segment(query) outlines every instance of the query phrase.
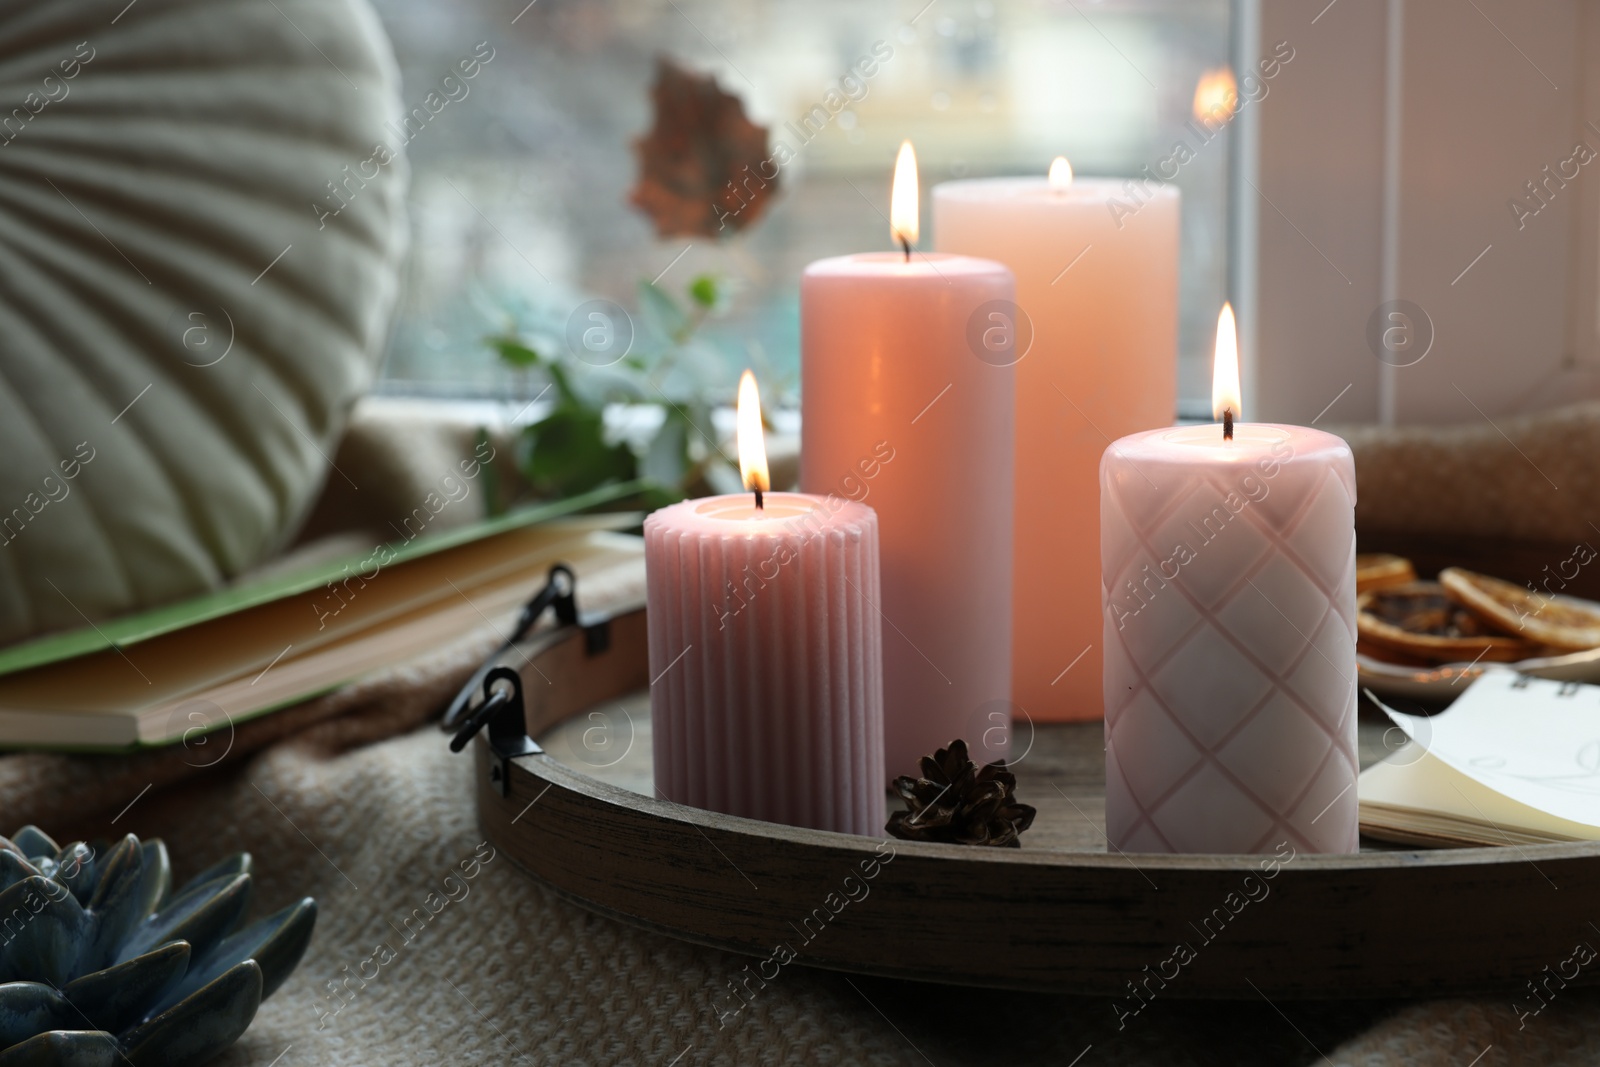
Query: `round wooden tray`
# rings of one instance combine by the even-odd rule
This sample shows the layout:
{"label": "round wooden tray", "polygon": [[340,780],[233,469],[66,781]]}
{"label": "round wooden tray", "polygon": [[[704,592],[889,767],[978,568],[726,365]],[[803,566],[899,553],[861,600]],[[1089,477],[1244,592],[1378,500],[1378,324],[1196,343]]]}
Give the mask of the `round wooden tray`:
{"label": "round wooden tray", "polygon": [[[638,610],[595,628],[553,630],[524,646],[525,732],[547,744],[480,735],[474,743],[479,820],[488,838],[517,864],[568,899],[623,922],[753,957],[750,973],[767,979],[788,963],[937,982],[1130,998],[1167,997],[1396,997],[1499,991],[1509,996],[1571,956],[1577,941],[1600,942],[1591,918],[1600,888],[1600,843],[1294,856],[1271,868],[1272,856],[1108,854],[1103,833],[1103,750],[1100,724],[1042,725],[1017,769],[1019,797],[1040,811],[1020,850],[972,848],[857,837],[742,819],[650,798],[649,789],[648,678],[644,613]],[[1600,969],[1588,969],[1571,984],[1594,984]]]}

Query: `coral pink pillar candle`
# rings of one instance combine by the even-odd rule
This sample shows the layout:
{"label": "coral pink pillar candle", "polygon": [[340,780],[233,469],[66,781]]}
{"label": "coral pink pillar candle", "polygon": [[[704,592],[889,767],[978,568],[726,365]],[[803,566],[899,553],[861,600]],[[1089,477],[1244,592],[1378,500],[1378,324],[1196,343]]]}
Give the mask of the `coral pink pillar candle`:
{"label": "coral pink pillar candle", "polygon": [[[880,835],[884,826],[881,623],[873,606],[880,598],[878,523],[872,508],[846,499],[790,493],[749,493],[685,501],[654,512],[644,521],[654,770],[658,794],[670,801],[773,822],[864,835]],[[741,396],[741,438],[745,437],[746,407]],[[758,487],[766,488],[764,457]]]}
{"label": "coral pink pillar candle", "polygon": [[[984,337],[991,324],[986,311],[1011,304],[1014,294],[1012,274],[1000,263],[964,256],[892,253],[843,256],[812,263],[802,278],[802,489],[869,501],[878,513],[883,543],[882,598],[885,694],[885,778],[916,772],[918,758],[963,737],[978,763],[1009,757],[1010,748],[1011,539],[1012,535],[1014,371],[1004,334]],[[905,210],[902,167],[897,169],[894,233],[908,248],[914,239],[915,207]]]}
{"label": "coral pink pillar candle", "polygon": [[1125,852],[1264,852],[1285,841],[1303,852],[1344,852],[1357,850],[1354,469],[1351,451],[1342,439],[1310,428],[1240,423],[1229,440],[1215,424],[1147,431],[1120,439],[1105,451],[1101,468],[1101,532],[1105,645],[1106,825],[1110,845]]}
{"label": "coral pink pillar candle", "polygon": [[942,183],[933,189],[935,238],[939,250],[986,257],[1005,263],[1016,275],[1017,301],[1031,323],[1032,340],[1017,366],[1012,698],[1033,718],[1043,720],[1100,719],[1102,712],[1099,549],[1096,525],[1081,518],[1084,504],[1096,497],[1100,455],[1111,440],[1137,431],[1172,425],[1176,402],[1179,199],[1176,187],[1073,177],[1066,159],[1058,159],[1046,177],[978,179]]}

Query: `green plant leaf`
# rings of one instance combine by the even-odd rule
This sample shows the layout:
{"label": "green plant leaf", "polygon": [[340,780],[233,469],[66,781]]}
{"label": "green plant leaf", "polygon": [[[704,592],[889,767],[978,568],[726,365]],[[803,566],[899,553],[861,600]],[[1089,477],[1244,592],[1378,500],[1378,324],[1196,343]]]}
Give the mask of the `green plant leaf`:
{"label": "green plant leaf", "polygon": [[638,495],[638,509],[644,511],[653,511],[685,499],[684,493],[677,489],[650,483]]}
{"label": "green plant leaf", "polygon": [[684,311],[667,293],[651,282],[641,281],[638,289],[641,315],[649,325],[670,340],[681,343],[687,336],[690,324]]}
{"label": "green plant leaf", "polygon": [[565,403],[545,418],[525,428],[520,444],[522,470],[533,489],[543,497],[568,497],[612,482],[631,480],[636,476],[637,458],[625,444],[607,443],[601,412]]}
{"label": "green plant leaf", "polygon": [[[501,494],[499,473],[491,462],[482,467],[485,517],[491,518],[501,516],[505,511],[505,505]],[[486,427],[480,426],[476,429],[474,441],[474,455],[481,455],[484,448],[490,445],[490,438]]]}
{"label": "green plant leaf", "polygon": [[544,362],[544,358],[534,349],[513,338],[496,337],[489,339],[489,343],[497,352],[504,361],[514,367],[523,368],[540,365]]}
{"label": "green plant leaf", "polygon": [[710,309],[716,306],[720,298],[720,291],[717,279],[709,274],[702,274],[695,277],[689,286],[688,290],[692,299],[703,308]]}
{"label": "green plant leaf", "polygon": [[689,429],[686,419],[673,408],[668,407],[662,424],[650,442],[639,462],[639,476],[662,486],[676,487],[682,485],[689,465],[687,453],[687,436]]}
{"label": "green plant leaf", "polygon": [[[738,478],[710,441],[711,403],[732,397],[725,361],[718,347],[696,337],[700,326],[729,298],[730,284],[710,273],[693,276],[678,297],[650,281],[638,282],[639,345],[616,364],[601,368],[573,359],[553,336],[523,325],[506,327],[485,340],[503,362],[519,371],[537,370],[535,388],[548,379],[549,415],[522,430],[515,444],[516,462],[529,488],[542,497],[563,497],[628,479],[655,486],[660,500],[677,499],[691,487],[703,492],[707,461],[718,467],[712,477],[721,485]],[[662,404],[664,416],[661,426],[646,439],[636,432],[629,441],[608,440],[603,415],[607,404]],[[491,498],[491,508],[504,503]]]}
{"label": "green plant leaf", "polygon": [[545,366],[557,394],[558,407],[584,407],[583,399],[574,389],[569,376],[564,368],[557,362],[552,361]]}

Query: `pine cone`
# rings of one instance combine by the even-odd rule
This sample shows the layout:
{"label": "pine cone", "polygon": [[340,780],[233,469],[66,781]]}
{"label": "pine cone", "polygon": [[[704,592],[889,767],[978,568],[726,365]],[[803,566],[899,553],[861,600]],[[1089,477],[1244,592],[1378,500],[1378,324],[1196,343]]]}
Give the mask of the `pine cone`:
{"label": "pine cone", "polygon": [[292,971],[309,943],[317,907],[309,897],[267,918],[243,925],[252,886],[250,854],[239,853],[203,872],[173,894],[168,854],[159,839],[142,843],[131,834],[110,848],[76,843],[63,847],[31,825],[0,841],[0,1064],[194,1065],[208,1061],[235,1041],[251,1023],[259,1005]]}
{"label": "pine cone", "polygon": [[1014,799],[1015,777],[1002,759],[978,768],[970,758],[966,743],[959,738],[948,746],[920,759],[921,779],[902,775],[894,780],[894,788],[908,804],[908,810],[891,813],[886,831],[901,839],[1005,847],[1020,847],[1019,835],[1031,825],[1037,809],[1018,802]]}

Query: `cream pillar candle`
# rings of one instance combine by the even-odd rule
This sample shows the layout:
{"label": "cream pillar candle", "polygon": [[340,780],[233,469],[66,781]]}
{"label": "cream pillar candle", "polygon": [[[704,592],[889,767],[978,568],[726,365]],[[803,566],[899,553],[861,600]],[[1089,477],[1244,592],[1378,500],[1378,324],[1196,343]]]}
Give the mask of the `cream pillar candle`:
{"label": "cream pillar candle", "polygon": [[909,254],[915,235],[915,205],[905,201],[906,175],[915,176],[914,163],[897,169],[893,232],[906,251],[830,258],[809,265],[802,280],[802,488],[813,493],[831,492],[869,501],[878,512],[883,542],[883,613],[886,777],[915,773],[918,758],[963,737],[979,763],[1009,756],[1013,369],[969,338],[989,327],[985,306],[1008,306],[1014,295],[1011,273],[999,263],[965,256]]}
{"label": "cream pillar candle", "polygon": [[[1240,423],[1228,439],[1221,425],[1202,425],[1149,431],[1120,439],[1105,451],[1101,469],[1101,536],[1104,600],[1106,743],[1106,829],[1112,847],[1127,852],[1263,852],[1285,841],[1302,852],[1341,852],[1357,850],[1354,523],[1355,475],[1351,451],[1342,439],[1310,428]],[[1236,384],[1225,406],[1238,411]]]}
{"label": "cream pillar candle", "polygon": [[1179,249],[1179,194],[1172,186],[1129,187],[1129,181],[1073,178],[1066,159],[1058,159],[1049,177],[980,179],[942,183],[934,188],[933,225],[938,249],[989,258],[1005,263],[1016,276],[1017,302],[1031,322],[1032,342],[1017,366],[1012,684],[1015,702],[1033,718],[1044,720],[1098,719],[1102,714],[1099,615],[1098,530],[1083,518],[1083,502],[1095,499],[1100,455],[1110,441],[1129,433],[1173,424],[1176,401],[1177,268]]}
{"label": "cream pillar candle", "polygon": [[740,397],[741,466],[751,493],[685,501],[654,512],[644,523],[654,770],[659,795],[675,802],[768,821],[863,835],[880,835],[884,827],[881,624],[874,606],[880,599],[878,521],[871,507],[836,496],[767,493],[764,451],[757,469],[749,463],[749,435],[760,431],[752,378]]}

